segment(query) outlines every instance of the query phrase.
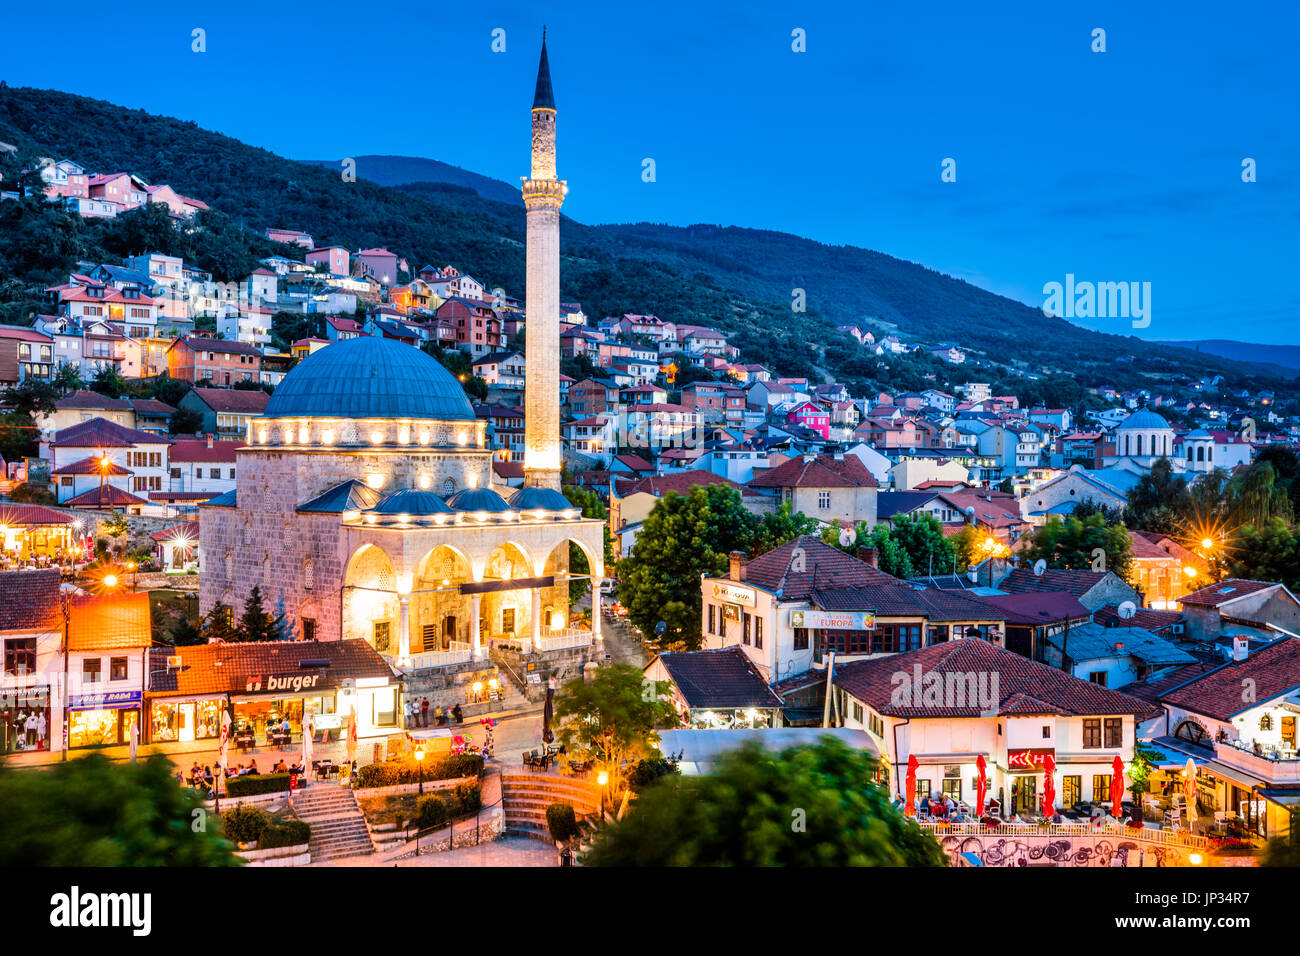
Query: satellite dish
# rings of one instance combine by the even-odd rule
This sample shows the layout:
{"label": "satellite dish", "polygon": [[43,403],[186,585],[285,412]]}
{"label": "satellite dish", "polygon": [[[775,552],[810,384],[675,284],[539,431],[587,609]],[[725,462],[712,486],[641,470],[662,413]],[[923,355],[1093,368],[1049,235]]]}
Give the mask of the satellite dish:
{"label": "satellite dish", "polygon": [[1033,572],[1035,576],[1042,576],[1047,568],[1047,563],[1045,559],[1040,559],[1033,565]]}
{"label": "satellite dish", "polygon": [[1136,606],[1134,602],[1130,601],[1125,601],[1118,605],[1117,612],[1119,617],[1124,620],[1130,620],[1134,618],[1136,614]]}
{"label": "satellite dish", "polygon": [[657,637],[662,637],[666,632],[667,626],[665,621],[659,621],[655,627],[654,632]]}
{"label": "satellite dish", "polygon": [[853,546],[857,537],[856,532],[852,527],[847,527],[840,531],[838,539],[841,546],[847,548]]}

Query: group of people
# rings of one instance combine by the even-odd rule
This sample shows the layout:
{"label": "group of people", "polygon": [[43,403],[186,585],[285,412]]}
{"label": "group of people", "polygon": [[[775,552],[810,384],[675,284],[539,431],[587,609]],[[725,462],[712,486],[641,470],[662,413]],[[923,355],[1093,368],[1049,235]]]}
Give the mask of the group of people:
{"label": "group of people", "polygon": [[406,724],[407,728],[424,727],[429,727],[431,715],[435,725],[444,726],[450,721],[456,723],[463,723],[462,707],[458,703],[454,707],[445,709],[439,705],[432,707],[432,716],[429,698],[425,697],[418,701],[413,698],[408,698],[404,704]]}

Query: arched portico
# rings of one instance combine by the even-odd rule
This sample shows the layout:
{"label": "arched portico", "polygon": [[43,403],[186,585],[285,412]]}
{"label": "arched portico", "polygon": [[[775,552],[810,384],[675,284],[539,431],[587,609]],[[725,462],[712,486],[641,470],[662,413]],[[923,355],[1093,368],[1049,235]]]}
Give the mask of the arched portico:
{"label": "arched portico", "polygon": [[398,571],[388,553],[378,545],[367,543],[358,547],[347,562],[342,597],[342,638],[367,640],[381,654],[398,655],[402,608],[398,593],[399,581]]}

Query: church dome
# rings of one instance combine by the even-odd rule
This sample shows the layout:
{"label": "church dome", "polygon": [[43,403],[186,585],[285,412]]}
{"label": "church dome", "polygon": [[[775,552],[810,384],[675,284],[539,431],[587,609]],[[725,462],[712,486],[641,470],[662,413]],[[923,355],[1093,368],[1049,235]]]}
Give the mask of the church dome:
{"label": "church dome", "polygon": [[414,489],[402,489],[386,496],[369,509],[369,513],[388,515],[408,514],[414,517],[437,514],[449,514],[453,511],[440,496],[430,491]]}
{"label": "church dome", "polygon": [[548,511],[559,512],[572,510],[576,508],[562,493],[553,489],[538,487],[527,487],[519,490],[509,500],[510,507],[518,511]]}
{"label": "church dome", "polygon": [[402,342],[378,337],[364,336],[332,343],[307,357],[286,375],[267,403],[263,416],[269,418],[312,417],[378,419],[402,418],[475,421],[474,410],[456,378],[428,354]]}
{"label": "church dome", "polygon": [[490,489],[480,488],[478,489],[464,489],[451,495],[446,502],[453,509],[465,512],[502,512],[509,511],[510,507],[500,495]]}
{"label": "church dome", "polygon": [[1146,408],[1140,408],[1119,424],[1118,429],[1142,429],[1146,430],[1161,429],[1167,429],[1171,427],[1163,417]]}

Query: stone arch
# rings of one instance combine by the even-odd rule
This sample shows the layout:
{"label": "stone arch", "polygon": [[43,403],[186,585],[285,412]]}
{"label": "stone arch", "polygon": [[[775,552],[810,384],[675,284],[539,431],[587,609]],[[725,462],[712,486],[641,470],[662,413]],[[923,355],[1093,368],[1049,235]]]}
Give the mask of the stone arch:
{"label": "stone arch", "polygon": [[1210,733],[1202,722],[1193,717],[1187,716],[1180,720],[1175,727],[1173,736],[1177,739],[1210,747],[1213,743]]}
{"label": "stone arch", "polygon": [[[575,604],[590,595],[603,574],[603,553],[595,553],[587,543],[577,538],[566,536],[558,541],[542,559],[541,573],[546,576],[554,575],[557,579],[555,586],[543,590],[540,598],[542,619],[541,628],[543,633],[569,626],[575,616]],[[573,580],[571,576],[581,576],[582,580]]]}
{"label": "stone arch", "polygon": [[[500,636],[507,639],[528,634],[531,628],[532,616],[532,597],[529,589],[509,589],[484,593],[480,600],[480,622],[488,637]],[[531,552],[527,547],[516,541],[501,541],[483,559],[479,580],[503,582],[532,577],[535,566]]]}
{"label": "stone arch", "polygon": [[460,593],[457,586],[474,580],[473,562],[465,552],[454,546],[444,543],[431,549],[416,563],[410,602],[409,624],[412,653],[446,651],[451,650],[453,644],[470,644],[470,599]]}
{"label": "stone arch", "polygon": [[399,604],[396,588],[396,567],[390,556],[381,548],[373,544],[365,544],[358,548],[348,560],[344,577],[343,600],[343,639],[364,639],[382,653],[396,655],[398,650]]}

